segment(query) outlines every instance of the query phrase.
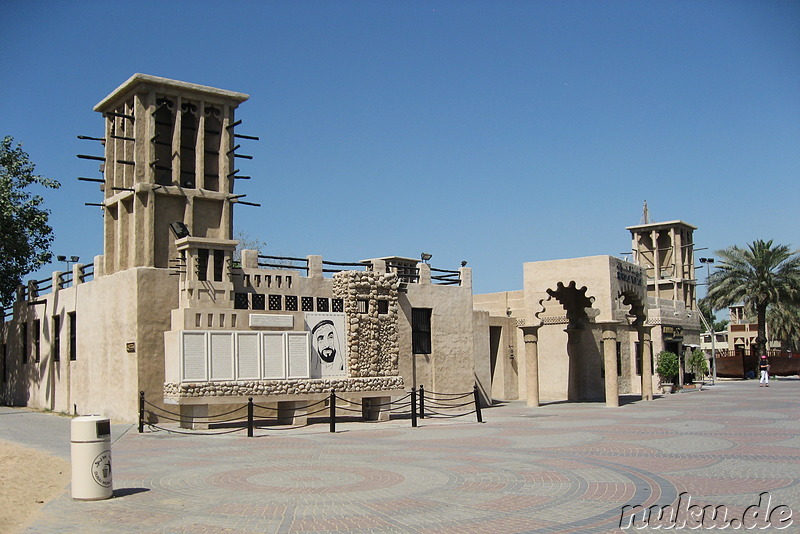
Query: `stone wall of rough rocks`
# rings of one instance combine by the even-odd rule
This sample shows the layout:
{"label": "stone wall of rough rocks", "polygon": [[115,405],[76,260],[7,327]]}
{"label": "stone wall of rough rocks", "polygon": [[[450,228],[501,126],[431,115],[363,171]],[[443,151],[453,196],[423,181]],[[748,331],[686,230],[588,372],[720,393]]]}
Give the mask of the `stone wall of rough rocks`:
{"label": "stone wall of rough rocks", "polygon": [[[371,271],[346,271],[335,274],[333,278],[333,295],[343,299],[346,322],[346,335],[349,375],[355,377],[397,376],[399,372],[398,365],[399,352],[398,331],[398,282],[397,275],[393,273],[379,273]],[[359,301],[366,301],[367,313],[359,313]],[[386,313],[379,313],[379,301],[386,301]]]}
{"label": "stone wall of rough rocks", "polygon": [[385,377],[351,378],[305,379],[271,380],[255,381],[232,381],[185,383],[166,383],[164,387],[164,396],[174,398],[214,396],[250,396],[296,394],[327,394],[333,389],[341,393],[351,392],[374,391],[397,389],[404,389],[402,377],[398,376]]}

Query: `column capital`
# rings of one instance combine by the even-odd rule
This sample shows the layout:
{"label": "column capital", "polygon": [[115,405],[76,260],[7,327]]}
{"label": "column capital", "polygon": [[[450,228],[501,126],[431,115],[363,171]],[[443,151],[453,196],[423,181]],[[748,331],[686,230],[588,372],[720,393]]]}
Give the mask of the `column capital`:
{"label": "column capital", "polygon": [[523,339],[525,344],[534,344],[538,343],[538,333],[539,325],[533,326],[529,326],[518,326],[523,333]]}

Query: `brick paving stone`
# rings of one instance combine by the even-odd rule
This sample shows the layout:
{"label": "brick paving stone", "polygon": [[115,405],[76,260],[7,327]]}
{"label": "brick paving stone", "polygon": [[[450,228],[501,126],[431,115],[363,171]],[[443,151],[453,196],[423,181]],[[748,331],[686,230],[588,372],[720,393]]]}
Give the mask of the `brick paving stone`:
{"label": "brick paving stone", "polygon": [[[753,381],[721,381],[703,391],[660,396],[650,403],[625,396],[620,408],[606,408],[603,403],[553,403],[530,409],[523,401],[506,402],[484,410],[485,425],[470,419],[425,419],[414,429],[406,418],[382,423],[339,422],[333,435],[325,423],[291,430],[258,429],[255,439],[236,434],[209,436],[147,432],[139,435],[131,425],[113,425],[114,499],[85,503],[72,500],[68,490],[44,507],[26,533],[202,533],[217,534],[346,532],[353,534],[382,533],[597,533],[618,532],[622,506],[672,505],[682,492],[690,495],[694,504],[725,507],[739,518],[747,507],[758,503],[760,492],[769,492],[773,505],[783,504],[800,514],[800,378],[778,380],[775,387],[759,389]],[[0,438],[69,458],[69,418],[0,406]],[[797,523],[783,532],[800,531],[800,515]]]}

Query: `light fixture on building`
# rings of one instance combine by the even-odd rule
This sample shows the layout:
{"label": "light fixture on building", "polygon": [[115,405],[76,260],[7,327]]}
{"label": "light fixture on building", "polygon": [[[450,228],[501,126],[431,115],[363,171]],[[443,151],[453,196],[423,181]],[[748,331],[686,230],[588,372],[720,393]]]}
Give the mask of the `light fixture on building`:
{"label": "light fixture on building", "polygon": [[66,263],[66,270],[69,271],[70,269],[70,264],[72,263],[76,263],[81,259],[77,256],[70,256],[68,257],[64,255],[58,255],[57,258],[58,261],[61,261]]}
{"label": "light fixture on building", "polygon": [[432,257],[432,254],[423,252],[422,254],[421,252],[421,259],[423,263],[427,263]]}
{"label": "light fixture on building", "polygon": [[468,262],[466,260],[462,260],[461,263],[461,267],[466,267]]}
{"label": "light fixture on building", "polygon": [[178,239],[190,236],[189,231],[187,227],[184,223],[180,221],[176,221],[169,224],[170,229],[173,233],[177,239]]}

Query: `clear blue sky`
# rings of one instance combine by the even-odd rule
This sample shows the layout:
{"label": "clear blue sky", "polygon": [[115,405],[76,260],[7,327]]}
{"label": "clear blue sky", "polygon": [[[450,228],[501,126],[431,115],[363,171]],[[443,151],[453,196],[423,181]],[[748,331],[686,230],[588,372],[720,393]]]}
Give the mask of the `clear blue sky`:
{"label": "clear blue sky", "polygon": [[240,132],[260,136],[260,142],[246,142],[243,152],[256,158],[238,165],[253,180],[237,183],[237,190],[264,207],[236,207],[235,228],[267,243],[266,254],[303,256],[317,253],[332,261],[353,261],[376,256],[433,254],[432,266],[453,269],[464,259],[473,267],[475,293],[522,288],[522,262],[603,254],[618,255],[631,247],[626,226],[639,224],[644,199],[656,221],[681,219],[697,226],[695,245],[714,250],[763,238],[798,247],[800,195],[800,2],[794,1],[386,1],[66,2],[35,1],[0,2],[0,133],[21,141],[42,174],[62,181],[62,189],[45,194],[56,233],[54,254],[78,255],[87,262],[102,251],[102,220],[99,210],[83,204],[102,199],[96,185],[77,181],[76,176],[98,176],[96,163],[75,158],[76,153],[102,154],[98,143],[77,140],[75,135],[103,135],[103,120],[91,108],[136,71],[248,93],[252,98],[239,107]]}

